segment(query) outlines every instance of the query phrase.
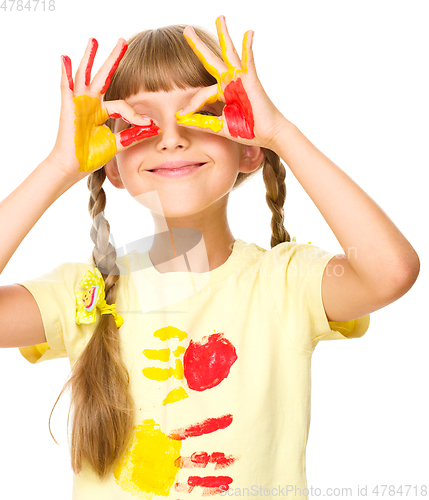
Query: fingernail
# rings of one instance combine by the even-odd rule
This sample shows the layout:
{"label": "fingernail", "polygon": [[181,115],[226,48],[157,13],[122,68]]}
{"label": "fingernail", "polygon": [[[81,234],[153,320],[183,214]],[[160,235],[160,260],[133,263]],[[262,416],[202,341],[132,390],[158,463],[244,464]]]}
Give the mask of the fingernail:
{"label": "fingernail", "polygon": [[[153,123],[153,120],[149,117],[145,115],[136,115],[134,119],[134,123],[132,124],[139,125],[148,125]],[[136,122],[138,123],[135,123]]]}
{"label": "fingernail", "polygon": [[148,125],[153,123],[153,120],[152,119],[148,117],[142,116],[141,119],[141,123],[147,124]]}

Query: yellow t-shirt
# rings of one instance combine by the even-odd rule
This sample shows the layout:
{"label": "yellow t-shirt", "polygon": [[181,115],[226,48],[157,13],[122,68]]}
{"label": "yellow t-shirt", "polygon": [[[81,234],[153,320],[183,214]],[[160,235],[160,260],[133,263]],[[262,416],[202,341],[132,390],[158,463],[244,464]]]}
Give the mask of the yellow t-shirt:
{"label": "yellow t-shirt", "polygon": [[[118,282],[117,311],[125,321],[119,331],[123,358],[129,371],[136,412],[133,440],[118,466],[104,481],[99,481],[91,470],[86,469],[74,476],[73,500],[110,500],[200,498],[207,496],[283,496],[302,500],[306,499],[306,447],[310,421],[311,355],[318,341],[362,337],[369,325],[369,316],[348,322],[328,323],[321,298],[321,282],[325,266],[335,256],[313,245],[291,243],[283,243],[268,251],[237,238],[231,255],[224,264],[208,273],[159,273],[153,266],[147,253],[134,252],[118,260],[121,276]],[[66,263],[40,278],[21,283],[33,294],[40,308],[48,343],[19,349],[31,363],[67,356],[73,366],[94,331],[94,325],[77,325],[75,294],[83,290],[78,283],[93,265]]]}

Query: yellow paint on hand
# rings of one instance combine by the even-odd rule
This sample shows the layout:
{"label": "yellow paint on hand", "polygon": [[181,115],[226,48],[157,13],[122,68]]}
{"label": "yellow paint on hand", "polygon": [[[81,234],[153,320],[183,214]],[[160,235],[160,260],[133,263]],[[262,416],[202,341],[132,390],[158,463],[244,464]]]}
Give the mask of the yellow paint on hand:
{"label": "yellow paint on hand", "polygon": [[162,432],[159,425],[152,419],[148,419],[134,428],[135,435],[127,450],[116,466],[113,472],[116,483],[126,492],[145,500],[151,500],[154,495],[168,496],[170,491],[177,479],[179,468],[174,462],[179,458],[182,444],[180,440],[172,439]]}
{"label": "yellow paint on hand", "polygon": [[242,53],[242,68],[243,72],[247,73],[248,70],[247,67],[248,58],[247,43],[249,31],[247,31],[244,36],[243,38]]}
{"label": "yellow paint on hand", "polygon": [[216,26],[223,59],[228,68],[227,72],[222,73],[222,81],[227,84],[233,79],[236,69],[233,65],[229,60],[227,54],[227,47],[226,43],[225,36],[222,29],[220,16],[216,20]]}
{"label": "yellow paint on hand", "polygon": [[157,360],[167,362],[169,359],[170,355],[170,351],[169,347],[164,349],[145,349],[143,350],[143,354],[149,359],[153,360]]}
{"label": "yellow paint on hand", "polygon": [[180,342],[186,338],[187,338],[187,333],[178,329],[178,328],[172,326],[168,326],[159,329],[155,331],[153,335],[163,341],[175,338],[179,339]]}
{"label": "yellow paint on hand", "polygon": [[[223,59],[227,67],[227,71],[221,72],[215,67],[209,63],[201,51],[197,48],[195,43],[186,35],[185,36],[188,43],[207,71],[217,79],[217,92],[203,103],[201,105],[199,109],[204,105],[208,103],[212,103],[218,100],[225,100],[223,88],[233,80],[235,81],[240,77],[243,72],[247,72],[247,67],[248,55],[247,46],[248,32],[245,33],[243,41],[242,64],[242,68],[235,67],[228,58],[226,39],[221,24],[221,17],[216,18],[216,26]],[[223,129],[224,120],[217,117],[200,115],[195,111],[179,116],[177,112],[175,115],[178,124],[209,129],[216,133]]]}
{"label": "yellow paint on hand", "polygon": [[101,107],[101,103],[99,98],[82,95],[74,98],[73,101],[75,105],[75,149],[76,157],[79,163],[79,171],[92,171],[106,164],[117,152],[116,141],[115,136],[108,127],[104,124],[109,117],[107,111]]}
{"label": "yellow paint on hand", "polygon": [[177,112],[175,115],[178,124],[189,125],[198,127],[203,128],[208,128],[215,132],[219,132],[223,126],[224,120],[217,118],[219,117],[202,115],[195,113],[191,112],[181,116],[179,116]]}
{"label": "yellow paint on hand", "polygon": [[220,75],[218,71],[214,66],[210,65],[203,55],[196,46],[194,42],[185,34],[184,35],[184,36],[190,46],[199,59],[203,64],[206,70],[218,80],[220,80]]}
{"label": "yellow paint on hand", "polygon": [[178,401],[189,397],[187,393],[183,387],[176,387],[168,393],[162,403],[164,406],[168,404],[173,403]]}

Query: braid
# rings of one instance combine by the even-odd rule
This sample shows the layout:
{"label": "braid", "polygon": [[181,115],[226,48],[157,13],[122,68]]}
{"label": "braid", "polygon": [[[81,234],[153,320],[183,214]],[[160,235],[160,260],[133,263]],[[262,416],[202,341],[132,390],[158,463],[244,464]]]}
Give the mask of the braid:
{"label": "braid", "polygon": [[[116,299],[116,294],[115,285],[119,278],[120,273],[116,261],[116,248],[109,242],[110,226],[104,215],[104,211],[106,203],[106,196],[102,185],[106,177],[105,169],[103,168],[92,173],[88,178],[88,188],[91,194],[88,205],[89,212],[93,220],[90,236],[94,244],[93,254],[93,262],[102,274],[105,281],[106,299],[107,303],[114,303]],[[107,299],[108,295],[112,302]]]}
{"label": "braid", "polygon": [[[134,403],[129,391],[129,374],[125,364],[120,356],[120,341],[117,327],[114,318],[111,314],[102,315],[93,334],[81,355],[72,368],[72,375],[66,383],[57,400],[70,385],[72,389],[70,408],[74,408],[71,442],[71,462],[74,473],[78,474],[82,468],[82,460],[86,461],[101,480],[108,474],[125,451],[132,435],[134,418]],[[116,250],[109,240],[110,229],[108,221],[104,217],[106,198],[102,185],[106,176],[104,168],[92,173],[88,179],[88,187],[91,193],[89,204],[89,210],[93,220],[91,231],[91,238],[94,243],[93,257],[94,263],[101,273],[105,282],[105,299],[108,305],[116,302],[116,286],[120,273],[116,261]]]}
{"label": "braid", "polygon": [[286,197],[286,186],[285,182],[286,170],[277,154],[270,150],[264,148],[265,159],[263,167],[263,177],[266,188],[266,200],[269,207],[272,212],[272,217],[271,224],[272,234],[270,243],[272,248],[283,242],[290,242],[290,236],[284,226],[284,205]]}

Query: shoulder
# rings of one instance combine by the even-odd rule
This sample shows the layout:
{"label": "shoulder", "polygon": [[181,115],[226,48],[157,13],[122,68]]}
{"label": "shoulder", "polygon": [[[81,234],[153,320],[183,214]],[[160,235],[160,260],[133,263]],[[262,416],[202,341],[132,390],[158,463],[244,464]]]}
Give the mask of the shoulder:
{"label": "shoulder", "polygon": [[291,286],[295,285],[302,285],[307,282],[316,281],[320,281],[327,263],[336,255],[309,243],[302,244],[294,241],[281,243],[269,250],[267,250],[254,243],[249,244],[239,240],[238,253],[242,262],[245,272],[251,271],[253,276],[259,274],[267,277],[270,283],[280,287],[284,287],[285,283]]}
{"label": "shoulder", "polygon": [[267,264],[270,270],[273,275],[280,273],[285,276],[286,280],[296,278],[300,278],[304,280],[315,278],[321,278],[326,264],[336,255],[310,243],[298,243],[294,242],[284,242],[277,245],[267,252]]}

